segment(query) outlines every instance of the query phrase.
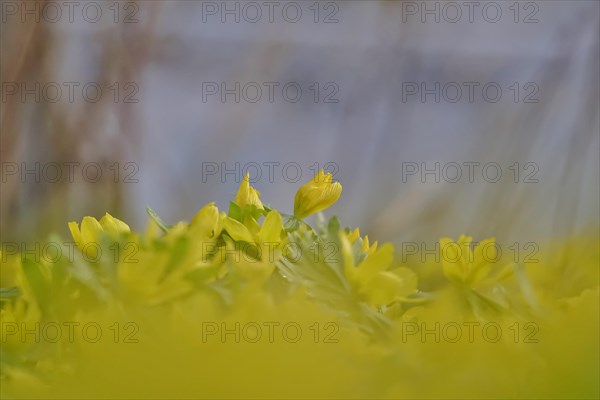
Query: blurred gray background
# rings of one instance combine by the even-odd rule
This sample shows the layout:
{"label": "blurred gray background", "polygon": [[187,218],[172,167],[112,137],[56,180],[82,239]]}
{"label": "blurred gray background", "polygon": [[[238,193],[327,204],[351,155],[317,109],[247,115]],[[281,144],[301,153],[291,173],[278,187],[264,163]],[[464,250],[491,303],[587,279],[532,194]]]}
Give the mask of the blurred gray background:
{"label": "blurred gray background", "polygon": [[[271,18],[263,2],[169,1],[118,2],[118,12],[101,1],[102,18],[81,15],[88,2],[80,2],[71,22],[65,14],[54,23],[50,8],[39,22],[2,2],[1,63],[2,82],[1,151],[3,170],[0,211],[2,240],[34,240],[52,231],[67,232],[66,222],[108,211],[139,229],[146,223],[145,205],[151,206],[167,221],[189,220],[202,205],[213,200],[224,209],[235,194],[244,166],[252,173],[264,201],[291,214],[295,190],[312,176],[316,166],[327,166],[344,187],[342,198],[327,214],[338,214],[345,225],[357,227],[381,241],[429,240],[466,233],[479,237],[495,236],[504,241],[541,241],[589,230],[597,232],[599,224],[599,71],[600,3],[596,1],[475,2],[472,10],[464,2],[340,1],[274,2]],[[11,167],[37,164],[60,163],[76,163],[73,181],[51,182],[43,176],[12,174]],[[9,83],[24,83],[30,88],[56,81],[65,90],[60,101],[50,102],[47,96],[22,95]],[[104,89],[100,102],[89,102],[78,88],[71,103],[63,82],[96,83]],[[87,162],[102,165],[102,177],[93,183],[81,169]],[[234,95],[208,94],[213,85],[234,89],[240,82],[239,103]],[[495,183],[495,168],[482,171],[487,162],[500,167],[503,176]],[[422,168],[433,169],[440,163],[439,182],[434,173],[421,176]],[[275,82],[273,102],[269,101],[266,82]],[[221,177],[221,166],[234,170],[238,162],[239,172]],[[299,101],[291,102],[295,86],[303,90]],[[253,103],[256,85],[263,88],[262,98]],[[302,178],[295,183],[296,165],[301,167]],[[287,99],[281,88],[293,83]],[[461,166],[462,177],[455,180],[457,164]],[[473,98],[464,82],[473,82]],[[462,87],[462,97],[456,101],[456,87]],[[254,174],[256,164],[261,165],[261,178]],[[217,164],[218,174],[205,174]],[[466,163],[475,163],[472,177]],[[495,102],[497,86],[503,91]],[[429,92],[422,97],[422,83]],[[93,16],[93,5],[85,9]],[[270,183],[269,164],[274,174]]]}

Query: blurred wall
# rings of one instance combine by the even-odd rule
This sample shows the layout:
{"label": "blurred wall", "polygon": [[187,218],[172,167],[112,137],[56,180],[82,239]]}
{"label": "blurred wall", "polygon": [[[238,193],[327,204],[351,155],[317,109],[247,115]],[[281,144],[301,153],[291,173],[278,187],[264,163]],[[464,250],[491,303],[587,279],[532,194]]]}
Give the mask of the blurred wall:
{"label": "blurred wall", "polygon": [[[276,2],[271,14],[259,1],[261,18],[247,2],[140,1],[119,3],[118,13],[102,2],[102,18],[92,23],[82,16],[50,22],[3,12],[1,82],[41,82],[95,82],[104,89],[100,101],[90,102],[80,91],[73,101],[32,101],[33,95],[12,94],[13,86],[3,86],[1,155],[4,168],[1,195],[2,240],[22,240],[46,234],[50,229],[66,233],[66,221],[109,211],[140,229],[146,219],[144,205],[150,205],[168,222],[189,218],[205,203],[216,200],[223,209],[235,193],[242,172],[250,170],[265,201],[291,213],[295,191],[317,168],[327,166],[344,185],[343,197],[328,213],[338,213],[342,221],[384,241],[429,240],[466,233],[479,237],[496,236],[505,241],[537,241],[599,227],[599,43],[600,3],[591,1],[479,2],[471,10],[461,2],[342,1],[324,2]],[[50,182],[42,176],[40,182],[11,172],[10,166],[77,162],[74,182]],[[99,163],[103,175],[96,182],[91,163]],[[263,91],[257,101],[257,86]],[[296,100],[298,86],[303,94]]]}

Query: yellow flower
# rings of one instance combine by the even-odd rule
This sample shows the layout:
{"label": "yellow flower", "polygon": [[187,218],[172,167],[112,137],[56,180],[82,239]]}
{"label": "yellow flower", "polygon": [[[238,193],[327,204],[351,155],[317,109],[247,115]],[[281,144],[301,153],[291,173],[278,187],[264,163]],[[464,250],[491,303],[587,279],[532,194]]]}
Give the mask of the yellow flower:
{"label": "yellow flower", "polygon": [[348,234],[348,239],[350,242],[350,244],[354,244],[354,243],[360,236],[360,232],[359,228],[355,228],[353,231]]}
{"label": "yellow flower", "polygon": [[371,245],[370,246],[368,235],[367,235],[363,238],[363,242],[362,249],[367,255],[371,255],[372,254],[376,251],[378,246],[378,242],[376,241]]}
{"label": "yellow flower", "polygon": [[348,280],[358,295],[371,305],[386,305],[394,301],[401,300],[417,291],[417,278],[415,273],[407,268],[388,269],[393,261],[394,247],[387,242],[376,250],[374,246],[370,249],[365,259],[356,267],[352,248],[347,234],[341,233],[340,237],[344,262],[344,271]]}
{"label": "yellow flower", "polygon": [[[180,263],[173,266],[171,262],[171,255],[167,253],[143,249],[136,245],[135,262],[121,261],[117,269],[117,275],[120,289],[119,293],[125,303],[158,305],[187,294],[192,288],[191,282],[184,278],[187,273],[191,272],[194,268],[199,269],[205,265],[202,261],[190,262],[192,250],[180,250],[179,259]],[[202,246],[194,246],[198,252],[202,252]]]}
{"label": "yellow flower", "polygon": [[86,251],[88,256],[92,258],[96,258],[98,249],[97,246],[87,246],[90,244],[99,244],[99,239],[102,234],[115,238],[125,233],[130,233],[130,227],[122,221],[107,213],[98,221],[96,218],[87,216],[82,219],[81,228],[77,222],[69,222],[68,225],[73,238],[80,249]]}
{"label": "yellow flower", "polygon": [[254,239],[252,234],[248,228],[245,225],[234,219],[229,217],[225,217],[223,221],[223,228],[229,235],[233,240],[238,241],[242,241],[250,243],[254,243]]}
{"label": "yellow flower", "polygon": [[280,258],[282,251],[281,247],[284,240],[282,239],[283,227],[283,220],[280,214],[275,210],[271,210],[266,216],[262,226],[259,226],[255,219],[249,216],[245,219],[243,224],[234,219],[227,217],[224,220],[224,228],[234,241],[246,242],[252,246],[243,245],[241,249],[233,246],[231,242],[226,242],[229,253],[237,252],[249,252],[235,258],[234,268],[240,275],[247,279],[260,281],[266,279],[271,275],[275,268],[275,262]]}
{"label": "yellow flower", "polygon": [[192,236],[202,239],[214,238],[220,234],[221,229],[219,211],[214,202],[211,202],[198,211],[197,213],[193,218],[190,224],[190,232],[192,232]]}
{"label": "yellow flower", "polygon": [[286,240],[282,236],[283,232],[284,232],[282,216],[275,210],[271,210],[266,216],[261,228],[258,241],[261,252],[261,259],[270,262],[274,264],[280,257],[282,253],[282,247],[286,244]]}
{"label": "yellow flower", "polygon": [[239,207],[243,209],[248,204],[256,206],[256,208],[261,210],[263,209],[263,205],[259,197],[261,193],[255,189],[250,185],[250,176],[248,172],[243,179],[241,183],[237,194],[234,201]]}
{"label": "yellow flower", "polygon": [[257,260],[250,260],[246,258],[242,257],[238,262],[234,263],[234,267],[238,274],[243,277],[249,280],[258,281],[264,281],[272,274],[275,269],[275,264],[267,261]]}
{"label": "yellow flower", "polygon": [[339,199],[343,188],[339,182],[332,182],[333,176],[329,173],[325,174],[322,168],[317,175],[298,190],[295,197],[294,206],[294,217],[302,219],[310,215],[323,210],[329,207]]}
{"label": "yellow flower", "polygon": [[103,229],[105,233],[112,237],[117,237],[125,233],[130,233],[130,228],[127,224],[120,220],[114,217],[107,212],[100,220],[99,222]]}
{"label": "yellow flower", "polygon": [[[440,248],[443,270],[444,274],[450,281],[472,287],[477,285],[488,279],[492,266],[498,259],[497,249],[494,237],[481,241],[472,250],[471,246],[473,238],[469,236],[461,235],[456,243],[451,238],[444,238],[440,239]],[[511,268],[505,268],[494,280],[501,280],[510,274]]]}
{"label": "yellow flower", "polygon": [[[364,235],[366,236],[362,240],[362,251],[368,255],[372,254],[377,249],[378,243],[376,240],[371,246],[369,240],[368,235]],[[361,238],[359,228],[355,228],[355,229],[347,234],[347,238],[351,245],[354,245],[355,241]]]}
{"label": "yellow flower", "polygon": [[281,236],[283,229],[283,220],[279,212],[272,210],[266,216],[261,228],[260,235],[261,243],[273,243],[277,244],[282,241]]}

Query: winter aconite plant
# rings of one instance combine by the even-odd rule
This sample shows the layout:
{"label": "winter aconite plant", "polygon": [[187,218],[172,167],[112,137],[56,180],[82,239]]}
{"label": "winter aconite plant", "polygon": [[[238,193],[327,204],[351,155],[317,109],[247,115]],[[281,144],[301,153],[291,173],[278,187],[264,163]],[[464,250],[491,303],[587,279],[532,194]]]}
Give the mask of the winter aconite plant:
{"label": "winter aconite plant", "polygon": [[144,232],[133,232],[126,223],[108,214],[98,220],[90,216],[68,224],[74,245],[57,237],[49,238],[55,252],[19,252],[10,246],[1,247],[1,393],[3,398],[287,398],[418,398],[551,397],[598,398],[598,240],[594,234],[556,243],[540,252],[537,262],[515,262],[500,254],[493,238],[476,243],[472,237],[444,238],[439,241],[439,257],[407,262],[390,242],[379,245],[355,229],[344,228],[336,217],[326,219],[320,214],[313,227],[304,218],[326,209],[340,198],[343,186],[322,170],[297,191],[292,214],[283,213],[264,203],[246,175],[226,212],[210,202],[188,221],[169,225],[148,208],[149,222]]}

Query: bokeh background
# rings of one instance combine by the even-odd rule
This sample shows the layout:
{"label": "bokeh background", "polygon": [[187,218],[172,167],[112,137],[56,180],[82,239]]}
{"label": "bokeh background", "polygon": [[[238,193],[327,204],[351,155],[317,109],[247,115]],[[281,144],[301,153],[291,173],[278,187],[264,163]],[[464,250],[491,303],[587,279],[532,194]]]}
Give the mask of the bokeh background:
{"label": "bokeh background", "polygon": [[[0,156],[2,160],[0,235],[3,241],[42,240],[51,230],[67,235],[67,221],[108,211],[140,230],[146,223],[145,205],[151,206],[167,221],[189,220],[201,206],[211,201],[226,209],[244,171],[249,169],[264,201],[291,213],[296,189],[311,177],[317,167],[326,166],[345,187],[341,199],[328,213],[339,215],[346,226],[357,226],[372,237],[397,243],[412,240],[432,241],[466,232],[478,238],[496,236],[500,242],[543,241],[589,231],[597,233],[599,224],[600,3],[596,1],[475,2],[472,10],[462,2],[326,1],[273,2],[273,13],[259,0],[260,18],[249,2],[158,1],[78,2],[71,18],[62,2],[20,2],[2,1],[1,60],[0,67],[2,86]],[[240,82],[239,103],[233,95],[210,94],[215,87],[234,89]],[[85,98],[82,88],[90,82],[103,89],[99,101],[92,101],[93,87]],[[494,168],[485,175],[482,166],[492,162],[501,167],[502,177],[496,183]],[[295,103],[293,87],[286,98],[281,89],[289,82],[303,91]],[[434,174],[420,175],[422,168],[433,169],[440,163],[439,180]],[[52,82],[63,88],[61,100],[55,100]],[[275,82],[273,101],[269,101],[266,82]],[[454,163],[462,167],[462,177],[455,183]],[[72,102],[64,82],[75,82]],[[462,97],[456,102],[453,83],[462,88]],[[61,179],[53,182],[55,164],[60,165]],[[254,103],[256,84],[263,89],[262,97]],[[475,84],[471,102],[465,81]],[[469,180],[467,163],[477,163]],[[413,176],[406,173],[415,165],[420,169]],[[503,91],[495,102],[494,87]],[[422,97],[422,84],[432,92]],[[487,94],[481,92],[484,85],[493,86]],[[222,168],[235,171],[222,177]],[[98,164],[103,175],[95,179]],[[216,165],[218,174],[206,174]],[[57,3],[63,14],[54,13]]]}

